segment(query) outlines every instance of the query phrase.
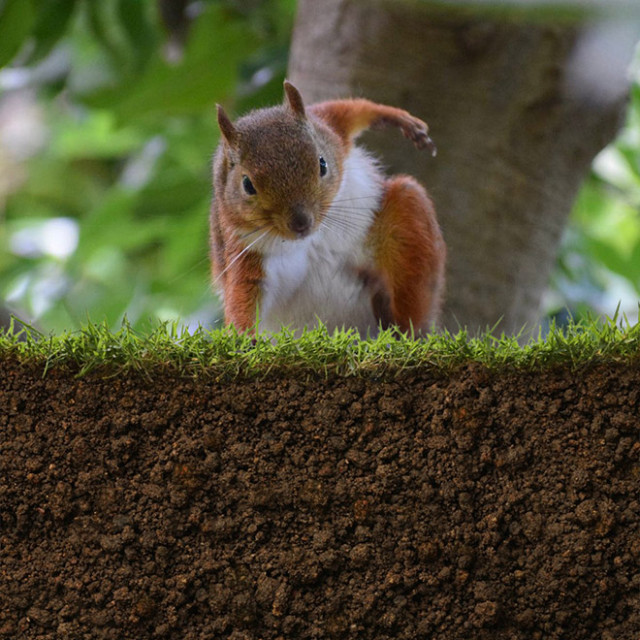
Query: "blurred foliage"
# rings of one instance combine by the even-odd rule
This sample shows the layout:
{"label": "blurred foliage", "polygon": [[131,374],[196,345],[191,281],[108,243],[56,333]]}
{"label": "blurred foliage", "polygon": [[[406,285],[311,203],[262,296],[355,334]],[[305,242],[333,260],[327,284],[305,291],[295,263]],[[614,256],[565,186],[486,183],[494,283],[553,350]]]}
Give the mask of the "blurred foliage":
{"label": "blurred foliage", "polygon": [[[214,103],[223,102],[238,112],[280,101],[296,0],[0,0],[0,109],[0,296],[20,315],[48,331],[78,328],[89,317],[117,328],[125,314],[134,327],[143,328],[149,321],[182,319],[186,324],[213,324],[220,311],[210,287],[208,255],[211,156],[218,139]],[[628,123],[619,140],[598,158],[592,175],[579,196],[546,304],[551,315],[568,306],[576,318],[590,309],[611,313],[619,290],[637,299],[640,290],[640,89],[636,83]]]}
{"label": "blurred foliage", "polygon": [[633,64],[634,78],[626,124],[614,143],[605,148],[596,158],[593,164],[591,174],[583,186],[574,205],[572,216],[566,231],[546,301],[546,312],[562,321],[570,315],[577,320],[590,315],[612,314],[617,308],[631,320],[637,321],[640,296],[640,59]]}
{"label": "blurred foliage", "polygon": [[[0,173],[6,168],[5,179],[0,179],[0,295],[21,315],[52,331],[77,327],[89,317],[118,326],[124,314],[137,327],[155,318],[210,322],[219,314],[210,286],[208,262],[208,213],[211,197],[211,159],[218,137],[214,103],[223,101],[240,110],[280,101],[295,4],[294,0],[199,1],[165,0],[0,0],[0,64],[12,63],[0,73],[0,133],[4,116],[13,124],[0,140]],[[12,156],[10,135],[17,126],[22,147],[36,147],[23,158],[19,149]]]}

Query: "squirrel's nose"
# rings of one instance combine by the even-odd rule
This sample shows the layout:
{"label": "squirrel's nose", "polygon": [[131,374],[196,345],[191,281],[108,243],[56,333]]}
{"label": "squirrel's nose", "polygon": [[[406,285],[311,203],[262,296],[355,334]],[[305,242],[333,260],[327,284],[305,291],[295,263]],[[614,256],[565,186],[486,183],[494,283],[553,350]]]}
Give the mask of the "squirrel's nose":
{"label": "squirrel's nose", "polygon": [[294,208],[292,211],[288,226],[291,231],[300,237],[303,237],[307,235],[311,229],[313,220],[311,215],[310,215],[300,208]]}

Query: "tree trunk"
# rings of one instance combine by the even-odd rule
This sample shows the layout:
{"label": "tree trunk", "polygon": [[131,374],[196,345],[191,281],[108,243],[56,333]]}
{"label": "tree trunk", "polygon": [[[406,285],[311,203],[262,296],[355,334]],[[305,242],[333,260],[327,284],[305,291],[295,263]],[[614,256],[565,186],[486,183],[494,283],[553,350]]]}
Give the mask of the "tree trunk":
{"label": "tree trunk", "polygon": [[[620,125],[628,89],[626,70],[632,54],[631,45],[620,36],[614,43],[623,54],[609,57],[603,74],[598,68],[598,31],[584,23],[505,20],[400,0],[300,0],[290,58],[289,77],[309,102],[355,94],[404,108],[428,122],[440,154],[434,159],[413,149],[405,140],[380,132],[369,134],[364,143],[378,152],[390,170],[411,173],[421,180],[433,196],[448,247],[447,292],[442,324],[452,330],[466,326],[472,332],[499,323],[498,331],[512,332],[535,325],[566,220],[577,191],[595,154],[610,141]],[[587,58],[596,48],[595,62]]]}

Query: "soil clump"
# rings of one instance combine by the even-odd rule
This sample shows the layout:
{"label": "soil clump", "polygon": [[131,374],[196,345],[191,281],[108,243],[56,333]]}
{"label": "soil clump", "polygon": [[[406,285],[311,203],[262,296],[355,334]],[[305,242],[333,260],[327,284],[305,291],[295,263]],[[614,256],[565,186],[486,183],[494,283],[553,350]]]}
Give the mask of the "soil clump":
{"label": "soil clump", "polygon": [[640,629],[640,368],[633,364],[596,365],[575,372],[563,367],[542,372],[492,372],[473,364],[445,377],[424,369],[385,379],[274,375],[266,379],[210,381],[161,376],[74,377],[72,373],[4,361],[0,363],[0,639],[81,639],[165,638],[174,640],[327,638],[414,639],[633,639]]}

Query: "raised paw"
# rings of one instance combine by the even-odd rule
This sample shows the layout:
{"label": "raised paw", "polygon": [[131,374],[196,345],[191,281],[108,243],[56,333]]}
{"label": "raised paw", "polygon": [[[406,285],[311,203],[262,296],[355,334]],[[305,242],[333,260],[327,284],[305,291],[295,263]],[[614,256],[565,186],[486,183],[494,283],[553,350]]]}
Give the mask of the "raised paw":
{"label": "raised paw", "polygon": [[413,142],[418,149],[429,149],[431,155],[435,157],[437,153],[437,149],[435,144],[428,134],[428,125],[419,119],[408,115],[403,122],[401,127],[404,135]]}

